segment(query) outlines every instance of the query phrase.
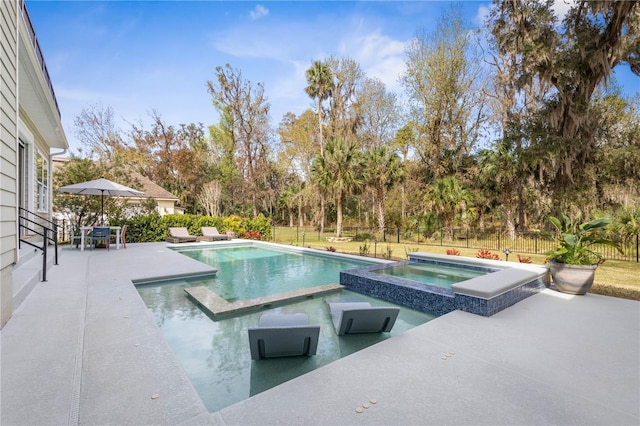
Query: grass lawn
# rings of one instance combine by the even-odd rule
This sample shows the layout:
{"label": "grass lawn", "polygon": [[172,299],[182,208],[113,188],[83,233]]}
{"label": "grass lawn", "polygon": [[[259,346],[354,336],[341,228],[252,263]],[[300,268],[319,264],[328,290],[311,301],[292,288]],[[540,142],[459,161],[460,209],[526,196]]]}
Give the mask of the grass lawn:
{"label": "grass lawn", "polygon": [[[640,263],[628,261],[618,261],[608,260],[596,269],[595,282],[590,292],[598,294],[635,300],[640,300]],[[388,242],[378,242],[377,245],[369,240],[368,247],[370,257],[386,257],[395,260],[406,260],[409,253],[416,251],[440,254],[446,254],[447,246]],[[316,234],[305,240],[304,246],[325,251],[329,247],[335,248],[336,252],[359,255],[364,242],[335,242],[319,241]],[[509,256],[509,261],[518,262],[518,254],[525,258],[530,257],[533,264],[545,265],[546,255],[512,252]],[[279,227],[275,242],[283,244],[296,245],[296,234],[283,233]],[[476,257],[478,249],[456,248],[461,256]],[[505,253],[498,251],[492,251],[500,256],[500,260],[505,260]],[[302,236],[297,236],[298,245],[302,246]]]}

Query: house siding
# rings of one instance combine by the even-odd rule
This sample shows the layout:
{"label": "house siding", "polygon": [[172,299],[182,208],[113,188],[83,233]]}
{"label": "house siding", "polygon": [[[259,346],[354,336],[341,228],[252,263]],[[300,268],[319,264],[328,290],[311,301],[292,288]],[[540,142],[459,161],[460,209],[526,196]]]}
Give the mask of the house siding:
{"label": "house siding", "polygon": [[[22,261],[18,243],[18,207],[22,206],[33,212],[36,177],[34,173],[36,157],[34,153],[39,151],[48,163],[47,185],[48,191],[47,202],[38,213],[45,217],[51,217],[51,148],[66,149],[68,145],[62,126],[58,106],[43,57],[23,0],[1,0],[0,6],[0,233],[0,329],[9,319],[17,304],[13,294],[18,291],[23,292],[27,280],[15,278],[14,270]],[[20,147],[24,144],[24,152]]]}
{"label": "house siding", "polygon": [[13,285],[12,276],[13,263],[17,261],[17,197],[16,193],[17,181],[18,113],[18,80],[17,59],[18,15],[18,5],[16,1],[1,1],[0,6],[0,145],[1,160],[0,165],[0,318],[0,327],[4,326],[12,314]]}

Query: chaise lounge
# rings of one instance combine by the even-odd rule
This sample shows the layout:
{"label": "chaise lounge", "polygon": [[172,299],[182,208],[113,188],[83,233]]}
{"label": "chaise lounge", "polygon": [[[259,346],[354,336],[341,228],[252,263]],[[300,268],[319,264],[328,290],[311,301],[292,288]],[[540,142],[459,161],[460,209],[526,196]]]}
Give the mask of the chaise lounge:
{"label": "chaise lounge", "polygon": [[373,307],[367,302],[327,302],[334,326],[337,334],[341,336],[346,334],[359,333],[386,332],[390,332],[394,325],[399,312],[399,308]]}
{"label": "chaise lounge", "polygon": [[298,356],[311,356],[316,354],[319,336],[320,325],[309,325],[308,315],[303,312],[277,312],[273,311],[261,314],[258,326],[248,329],[251,356],[252,360],[275,357]]}
{"label": "chaise lounge", "polygon": [[169,229],[170,233],[170,237],[167,238],[167,241],[171,243],[196,242],[197,237],[189,234],[187,228],[183,227],[170,227]]}
{"label": "chaise lounge", "polygon": [[229,237],[225,234],[220,234],[216,227],[202,227],[201,229],[202,233],[202,237],[198,237],[198,240],[203,241],[218,241],[229,240]]}

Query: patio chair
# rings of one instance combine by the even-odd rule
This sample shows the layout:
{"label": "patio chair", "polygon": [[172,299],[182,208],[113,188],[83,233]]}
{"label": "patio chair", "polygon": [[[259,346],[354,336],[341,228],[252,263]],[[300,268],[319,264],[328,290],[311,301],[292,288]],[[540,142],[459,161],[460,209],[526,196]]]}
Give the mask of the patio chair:
{"label": "patio chair", "polygon": [[167,241],[172,243],[195,242],[197,239],[197,237],[189,234],[187,228],[183,227],[170,227],[169,229],[170,233],[170,237],[167,238]]}
{"label": "patio chair", "polygon": [[216,241],[229,240],[229,237],[225,234],[220,234],[216,227],[201,227],[202,235],[199,239],[203,241]]}
{"label": "patio chair", "polygon": [[274,357],[299,356],[312,356],[316,354],[319,337],[320,325],[309,325],[308,315],[303,312],[266,312],[261,315],[258,326],[248,329],[251,358],[255,360]]}
{"label": "patio chair", "polygon": [[334,326],[337,334],[341,336],[346,334],[359,333],[386,332],[390,332],[394,325],[400,308],[373,307],[367,302],[327,302]]}
{"label": "patio chair", "polygon": [[109,243],[111,238],[110,227],[96,227],[94,226],[92,230],[91,241],[90,249],[92,250],[97,244],[98,242],[103,241],[108,251],[109,249]]}
{"label": "patio chair", "polygon": [[[122,244],[124,249],[126,249],[126,232],[128,228],[128,224],[124,224],[122,228],[120,234],[120,241]],[[118,243],[117,238],[117,234],[112,234],[110,239],[113,239],[116,244]]]}
{"label": "patio chair", "polygon": [[[81,230],[80,227],[76,226],[77,227],[74,227],[73,235],[71,235],[70,240],[70,245],[74,245],[74,242],[77,249],[79,246],[82,242],[83,238],[82,233],[86,231]],[[86,245],[88,241],[90,243],[91,241],[89,236],[85,234],[84,238],[85,242],[85,246]]]}

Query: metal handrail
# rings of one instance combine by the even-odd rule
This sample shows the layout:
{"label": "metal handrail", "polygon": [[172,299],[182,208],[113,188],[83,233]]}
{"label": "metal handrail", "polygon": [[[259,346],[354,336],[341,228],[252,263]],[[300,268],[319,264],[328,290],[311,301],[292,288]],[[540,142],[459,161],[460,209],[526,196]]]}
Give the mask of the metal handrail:
{"label": "metal handrail", "polygon": [[[19,238],[19,248],[22,243],[24,243],[42,251],[43,253],[43,258],[42,281],[45,282],[47,281],[46,277],[47,249],[49,241],[54,243],[54,264],[58,266],[58,244],[57,239],[58,229],[58,225],[52,221],[28,210],[21,207],[19,207],[19,232],[24,229],[42,237],[42,247],[39,246],[29,241]],[[24,212],[34,216],[52,225],[52,229],[21,214]],[[40,231],[30,227],[25,222],[38,226],[43,229]]]}

